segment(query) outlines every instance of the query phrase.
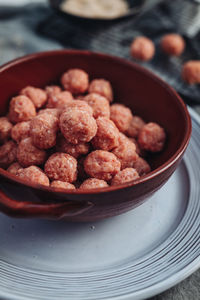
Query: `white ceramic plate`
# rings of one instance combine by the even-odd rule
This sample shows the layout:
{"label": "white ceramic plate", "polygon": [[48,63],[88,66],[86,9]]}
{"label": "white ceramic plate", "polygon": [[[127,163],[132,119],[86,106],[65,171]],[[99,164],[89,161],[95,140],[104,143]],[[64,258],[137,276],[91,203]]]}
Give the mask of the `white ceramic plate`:
{"label": "white ceramic plate", "polygon": [[165,290],[178,283],[200,267],[200,176],[200,162],[199,158],[200,140],[200,118],[190,109],[193,125],[193,131],[191,140],[183,161],[169,181],[153,196],[145,203],[136,209],[125,214],[96,223],[74,224],[61,221],[29,220],[12,219],[4,215],[0,215],[0,298],[14,300],[32,299],[53,300],[57,299],[90,300],[108,299],[121,300],[143,299],[152,296]]}

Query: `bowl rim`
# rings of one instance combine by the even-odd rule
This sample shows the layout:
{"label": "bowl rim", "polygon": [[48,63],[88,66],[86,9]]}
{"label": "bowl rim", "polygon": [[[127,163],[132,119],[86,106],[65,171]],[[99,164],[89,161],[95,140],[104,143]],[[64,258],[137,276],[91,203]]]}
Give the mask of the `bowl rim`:
{"label": "bowl rim", "polygon": [[162,86],[170,94],[177,99],[183,112],[184,112],[187,126],[185,134],[180,146],[177,150],[167,161],[157,168],[149,173],[135,180],[115,186],[111,186],[103,188],[89,189],[83,189],[68,190],[61,188],[54,188],[50,186],[44,186],[40,184],[31,183],[25,180],[17,178],[16,176],[1,168],[0,169],[0,175],[4,177],[9,180],[13,181],[30,188],[46,192],[50,192],[62,195],[76,195],[80,194],[85,195],[90,194],[90,195],[94,194],[107,193],[113,191],[123,190],[124,189],[143,184],[148,181],[155,178],[169,168],[179,160],[183,154],[187,147],[191,136],[192,127],[191,122],[191,118],[186,105],[181,98],[174,88],[173,88],[162,79],[152,72],[140,65],[136,63],[120,57],[93,51],[85,50],[63,49],[54,50],[39,52],[34,53],[19,57],[4,64],[0,68],[0,73],[12,67],[20,64],[20,63],[48,56],[71,55],[95,56],[99,57],[119,63],[129,67],[133,67],[139,72],[144,74]]}

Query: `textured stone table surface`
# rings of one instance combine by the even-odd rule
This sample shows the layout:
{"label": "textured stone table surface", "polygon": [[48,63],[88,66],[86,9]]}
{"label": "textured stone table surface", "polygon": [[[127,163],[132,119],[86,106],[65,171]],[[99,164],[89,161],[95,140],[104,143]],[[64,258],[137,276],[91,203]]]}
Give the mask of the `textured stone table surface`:
{"label": "textured stone table surface", "polygon": [[[16,57],[35,52],[40,51],[63,48],[63,46],[60,42],[44,36],[40,35],[34,30],[36,23],[35,19],[29,20],[27,16],[23,19],[24,18],[16,18],[16,12],[13,12],[13,19],[10,15],[7,19],[5,15],[1,14],[2,11],[0,7],[0,65]],[[182,282],[174,287],[168,290],[161,294],[151,298],[151,300],[196,300],[200,299],[200,270],[199,270]],[[200,115],[200,105],[193,107]],[[45,14],[45,10],[41,10],[41,19]],[[18,0],[11,0],[12,3],[17,3]],[[32,27],[29,25],[32,24]],[[200,94],[199,97],[200,100]]]}

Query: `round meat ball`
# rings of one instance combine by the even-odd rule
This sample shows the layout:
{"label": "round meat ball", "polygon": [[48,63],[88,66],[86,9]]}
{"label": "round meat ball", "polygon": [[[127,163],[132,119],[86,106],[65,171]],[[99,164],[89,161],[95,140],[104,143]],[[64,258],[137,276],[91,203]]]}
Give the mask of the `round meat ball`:
{"label": "round meat ball", "polygon": [[104,79],[96,79],[92,80],[89,86],[89,93],[94,93],[99,94],[107,99],[108,99],[109,102],[112,102],[113,100],[113,92],[112,87],[109,81],[108,81]]}
{"label": "round meat ball", "polygon": [[57,118],[59,118],[60,114],[61,114],[61,110],[57,108],[45,108],[47,109],[42,109],[38,111],[38,115],[44,114],[48,113],[46,114],[50,114]]}
{"label": "round meat ball", "polygon": [[52,85],[50,86],[46,86],[45,89],[46,92],[48,97],[54,96],[58,94],[62,91],[60,87],[61,86]]}
{"label": "round meat ball", "polygon": [[30,120],[31,119],[36,115],[36,112],[35,107],[33,103],[28,97],[21,95],[13,98],[12,99],[9,106],[9,119],[12,123],[16,123]]}
{"label": "round meat ball", "polygon": [[140,177],[136,169],[132,168],[126,168],[116,174],[113,178],[110,185],[115,186],[128,182],[138,179]]}
{"label": "round meat ball", "polygon": [[71,189],[76,189],[74,185],[70,183],[61,181],[59,180],[54,180],[56,181],[52,181],[50,185],[50,186],[54,188],[57,188],[68,189],[66,190]]}
{"label": "round meat ball", "polygon": [[73,96],[72,96],[71,92],[67,91],[63,91],[55,95],[53,95],[48,98],[48,102],[46,107],[49,108],[62,108],[66,106],[64,105],[66,105],[73,100]]}
{"label": "round meat ball", "polygon": [[133,116],[133,117],[130,123],[129,122],[129,126],[127,130],[126,131],[126,135],[128,135],[130,137],[137,138],[138,134],[142,127],[146,124],[143,120],[143,119],[138,116]]}
{"label": "round meat ball", "polygon": [[16,175],[19,169],[22,169],[22,167],[18,162],[14,162],[16,163],[12,163],[8,168],[7,171],[12,174],[15,175]]}
{"label": "round meat ball", "polygon": [[153,42],[149,38],[142,36],[138,36],[140,37],[135,38],[132,43],[130,49],[131,56],[136,59],[143,61],[148,61],[152,59],[155,53],[155,47]]}
{"label": "round meat ball", "polygon": [[56,147],[57,151],[69,154],[74,157],[77,158],[88,153],[89,151],[90,145],[87,143],[85,143],[83,142],[75,145],[68,142],[64,137],[60,135],[57,140]]}
{"label": "round meat ball", "polygon": [[84,101],[85,101],[92,107],[93,111],[93,116],[96,120],[99,117],[105,117],[110,118],[110,108],[108,100],[104,97],[98,94],[92,93],[84,97]]}
{"label": "round meat ball", "polygon": [[141,176],[142,176],[149,173],[151,170],[151,168],[147,161],[140,157],[133,163],[133,169],[134,167],[137,171],[140,177]]}
{"label": "round meat ball", "polygon": [[162,39],[161,40],[161,47],[164,52],[169,55],[176,56],[180,56],[184,50],[185,46],[185,42],[183,38],[179,34],[171,33],[172,34],[168,34],[164,35]]}
{"label": "round meat ball", "polygon": [[28,182],[28,183],[41,184],[39,185],[49,186],[49,180],[48,178],[41,169],[35,166],[31,166],[23,169],[19,169],[16,175],[18,177]]}
{"label": "round meat ball", "polygon": [[9,141],[7,142],[1,146],[0,147],[0,167],[3,168],[8,168],[9,165],[16,161],[16,158],[17,146],[14,141]]}
{"label": "round meat ball", "polygon": [[110,118],[115,124],[119,130],[119,131],[124,132],[129,128],[130,123],[132,120],[133,116],[131,110],[127,107],[121,104],[113,104],[110,108]]}
{"label": "round meat ball", "polygon": [[184,64],[182,70],[182,76],[183,80],[189,84],[199,84],[200,82],[200,61],[196,61],[198,60],[194,61],[189,61]]}
{"label": "round meat ball", "polygon": [[11,135],[12,139],[16,141],[18,143],[22,140],[28,137],[29,137],[30,133],[30,121],[25,121],[27,122],[20,122],[13,126],[12,130],[11,131]]}
{"label": "round meat ball", "polygon": [[92,144],[95,149],[100,149],[104,150],[109,151],[118,146],[119,142],[119,131],[118,129],[112,121],[108,119],[103,117],[98,117],[100,118],[96,119],[97,127],[97,132],[95,136],[92,140]]}
{"label": "round meat ball", "polygon": [[7,117],[0,117],[0,143],[2,143],[9,139],[11,134],[12,124],[13,123],[10,123]]}
{"label": "round meat ball", "polygon": [[47,100],[47,95],[45,91],[39,88],[37,88],[30,86],[28,86],[24,88],[20,91],[20,94],[26,96],[32,101],[36,108],[40,108],[40,107],[44,106]]}
{"label": "round meat ball", "polygon": [[54,116],[50,114],[40,114],[31,120],[30,127],[30,135],[32,139],[33,144],[37,147],[41,149],[47,149],[51,148],[56,145],[56,140],[58,128],[58,119]]}
{"label": "round meat ball", "polygon": [[71,183],[77,180],[77,162],[75,158],[68,154],[64,153],[55,153],[49,157],[45,164],[44,170],[45,170],[46,175],[52,180],[56,180],[65,181]]}
{"label": "round meat ball", "polygon": [[95,119],[88,113],[86,111],[78,110],[76,108],[72,108],[68,110],[66,110],[61,114],[59,124],[60,124],[60,128],[62,133],[67,140],[69,142],[73,144],[78,144],[82,142],[89,142],[96,135],[97,129],[97,125]]}
{"label": "round meat ball", "polygon": [[134,143],[129,140],[126,136],[121,133],[120,132],[119,139],[119,143],[118,147],[114,148],[112,151],[113,154],[117,157],[121,164],[121,169],[128,168],[133,166],[134,161],[136,161],[138,157],[138,155],[136,152],[136,147]]}
{"label": "round meat ball", "polygon": [[109,186],[106,181],[95,178],[88,178],[90,179],[86,179],[80,186],[79,189],[91,189],[102,188],[107,187]]}
{"label": "round meat ball", "polygon": [[148,123],[143,127],[139,133],[138,140],[139,145],[142,149],[153,152],[158,152],[162,150],[164,146],[166,138],[166,135],[164,129],[157,124],[152,122]]}
{"label": "round meat ball", "polygon": [[136,152],[139,156],[144,157],[148,154],[147,153],[144,149],[141,149],[136,139],[134,138],[129,138],[130,141],[134,143],[136,148]]}
{"label": "round meat ball", "polygon": [[80,69],[70,69],[62,75],[61,80],[62,86],[63,84],[64,89],[69,91],[73,94],[78,95],[76,94],[81,94],[86,92],[88,88],[89,83],[88,74],[84,71]]}
{"label": "round meat ball", "polygon": [[97,150],[92,152],[88,155],[84,161],[84,168],[87,174],[92,177],[95,178],[107,181],[111,180],[114,175],[120,171],[121,166],[120,162],[114,154],[107,151],[99,150]]}
{"label": "round meat ball", "polygon": [[17,151],[17,159],[21,166],[22,165],[24,167],[28,167],[32,165],[41,165],[45,162],[46,158],[46,152],[43,150],[39,149],[34,146],[31,138],[29,137],[24,139],[19,143]]}
{"label": "round meat ball", "polygon": [[72,101],[66,104],[68,105],[65,105],[65,110],[75,109],[78,110],[84,111],[88,113],[92,116],[93,116],[93,111],[92,107],[88,105],[85,101],[79,100],[74,100],[76,101]]}

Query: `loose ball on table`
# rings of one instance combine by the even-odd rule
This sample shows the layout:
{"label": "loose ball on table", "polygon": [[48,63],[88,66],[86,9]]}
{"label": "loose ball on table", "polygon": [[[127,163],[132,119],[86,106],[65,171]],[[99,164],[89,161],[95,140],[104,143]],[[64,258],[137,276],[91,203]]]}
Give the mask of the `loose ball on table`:
{"label": "loose ball on table", "polygon": [[183,38],[178,34],[177,34],[171,33],[173,34],[168,34],[164,35],[164,36],[161,40],[161,47],[164,52],[169,55],[176,56],[180,56],[184,50],[185,46],[185,42]]}
{"label": "loose ball on table", "polygon": [[189,84],[199,84],[200,82],[200,61],[196,61],[198,60],[194,61],[189,61],[184,64],[182,70],[182,76],[183,80]]}
{"label": "loose ball on table", "polygon": [[136,59],[143,61],[148,61],[152,59],[155,53],[155,47],[153,42],[149,38],[142,36],[135,38],[132,43],[130,49],[131,56]]}

